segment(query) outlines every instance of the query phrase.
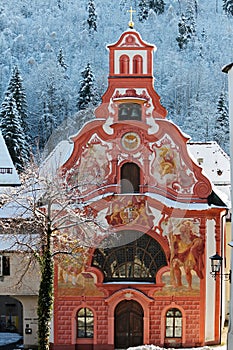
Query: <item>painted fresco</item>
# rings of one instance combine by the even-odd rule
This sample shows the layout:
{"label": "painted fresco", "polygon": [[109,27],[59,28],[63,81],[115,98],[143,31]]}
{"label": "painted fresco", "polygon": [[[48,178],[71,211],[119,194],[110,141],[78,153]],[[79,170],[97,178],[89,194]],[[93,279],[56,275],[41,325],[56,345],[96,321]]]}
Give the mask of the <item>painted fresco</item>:
{"label": "painted fresco", "polygon": [[168,238],[170,249],[170,272],[164,273],[162,280],[165,284],[161,295],[182,295],[186,294],[191,295],[195,294],[199,295],[200,289],[200,280],[204,278],[204,240],[200,235],[200,231],[199,229],[200,223],[198,219],[187,219],[171,218],[167,223],[166,228],[164,233]]}
{"label": "painted fresco", "polygon": [[67,295],[80,296],[102,296],[105,294],[95,286],[95,281],[96,283],[94,274],[87,272],[84,271],[79,273],[76,272],[75,267],[71,266],[71,267],[70,271],[64,272],[64,271],[60,266],[59,269],[58,292],[58,295],[63,296]]}
{"label": "painted fresco", "polygon": [[62,255],[58,260],[58,295],[84,295],[101,296],[104,294],[99,291],[95,285],[95,275],[90,273],[85,272],[85,267],[87,263],[88,255],[88,249],[71,247],[73,252],[73,256],[69,255]]}
{"label": "painted fresco", "polygon": [[154,216],[151,209],[148,204],[144,196],[120,196],[113,199],[110,207],[106,216],[106,221],[107,219],[108,224],[114,227],[139,224],[148,227],[153,227]]}
{"label": "painted fresco", "polygon": [[153,153],[153,158],[151,161],[151,173],[152,175],[159,185],[166,186],[174,190],[178,193],[192,193],[193,187],[196,182],[192,169],[188,168],[181,158],[179,149],[177,145],[176,146],[167,134],[163,139],[157,142],[152,145]]}
{"label": "painted fresco", "polygon": [[91,186],[96,186],[99,184],[103,185],[107,181],[106,179],[110,172],[108,155],[109,145],[98,138],[95,133],[93,136],[85,146],[83,146],[83,151],[75,166],[72,168],[68,174],[68,180],[71,185],[75,185],[79,184],[81,190],[90,189]]}

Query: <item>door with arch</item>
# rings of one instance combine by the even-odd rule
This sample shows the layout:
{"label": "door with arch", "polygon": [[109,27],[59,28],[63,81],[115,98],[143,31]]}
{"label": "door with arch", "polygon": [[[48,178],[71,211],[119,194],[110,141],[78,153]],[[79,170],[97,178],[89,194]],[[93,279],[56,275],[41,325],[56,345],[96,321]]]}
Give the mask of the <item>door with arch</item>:
{"label": "door with arch", "polygon": [[126,349],[129,347],[138,346],[143,344],[143,320],[144,314],[142,306],[137,302],[133,300],[124,300],[119,303],[116,307],[115,312],[115,349]]}

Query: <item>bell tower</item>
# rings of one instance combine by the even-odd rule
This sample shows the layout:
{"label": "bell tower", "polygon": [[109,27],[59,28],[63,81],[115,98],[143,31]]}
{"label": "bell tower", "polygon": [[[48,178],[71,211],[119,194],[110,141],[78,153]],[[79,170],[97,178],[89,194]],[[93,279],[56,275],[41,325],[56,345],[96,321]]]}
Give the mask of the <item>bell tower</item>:
{"label": "bell tower", "polygon": [[119,39],[116,43],[108,45],[107,48],[109,51],[109,66],[108,87],[106,92],[102,97],[102,104],[96,109],[96,118],[105,118],[112,117],[114,122],[121,120],[135,120],[147,122],[146,118],[165,118],[167,114],[166,110],[160,103],[160,98],[154,89],[153,62],[153,54],[157,47],[142,40],[141,36],[134,28],[134,24],[132,20],[132,15],[133,11],[131,7],[130,14],[131,16],[128,30],[122,33]]}

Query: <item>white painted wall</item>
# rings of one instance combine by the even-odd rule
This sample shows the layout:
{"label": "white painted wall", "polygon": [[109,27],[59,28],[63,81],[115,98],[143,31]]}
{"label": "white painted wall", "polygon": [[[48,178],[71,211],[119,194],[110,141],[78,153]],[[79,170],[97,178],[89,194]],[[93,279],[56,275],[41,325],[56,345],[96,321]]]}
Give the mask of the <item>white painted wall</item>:
{"label": "white painted wall", "polygon": [[205,320],[206,318],[205,327],[205,341],[210,341],[214,340],[214,329],[215,307],[215,282],[213,278],[210,274],[211,266],[209,257],[216,253],[215,234],[215,220],[207,220],[207,224],[206,230],[207,234],[206,243],[206,301]]}
{"label": "white painted wall", "polygon": [[[229,114],[230,134],[230,147],[231,169],[231,184],[233,184],[233,130],[233,67],[231,63],[228,67],[223,68],[224,72],[228,73],[228,79],[229,101]],[[228,336],[227,343],[227,348],[228,350],[232,350],[233,348],[233,282],[232,280],[230,294],[229,316]],[[233,272],[233,250],[232,248],[231,257],[231,269]],[[233,191],[231,191],[231,208],[233,204]],[[233,242],[233,224],[231,227],[231,239]]]}

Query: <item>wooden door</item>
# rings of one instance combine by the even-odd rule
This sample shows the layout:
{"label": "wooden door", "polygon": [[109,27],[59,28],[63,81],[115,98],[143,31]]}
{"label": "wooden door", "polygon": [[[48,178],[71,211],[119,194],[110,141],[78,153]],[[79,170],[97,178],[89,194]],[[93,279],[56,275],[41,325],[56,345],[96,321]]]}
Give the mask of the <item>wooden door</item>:
{"label": "wooden door", "polygon": [[143,344],[143,310],[140,304],[132,300],[128,301],[123,301],[118,304],[115,310],[115,349],[125,349]]}
{"label": "wooden door", "polygon": [[134,163],[126,163],[122,166],[121,171],[121,193],[139,193],[140,179],[140,168]]}

